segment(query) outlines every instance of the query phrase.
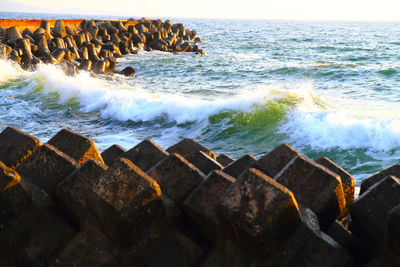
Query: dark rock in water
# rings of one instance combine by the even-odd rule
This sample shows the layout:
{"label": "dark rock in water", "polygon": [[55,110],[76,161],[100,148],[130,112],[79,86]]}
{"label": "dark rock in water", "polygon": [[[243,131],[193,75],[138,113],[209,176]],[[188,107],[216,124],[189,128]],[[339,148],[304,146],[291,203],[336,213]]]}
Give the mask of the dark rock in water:
{"label": "dark rock in water", "polygon": [[19,165],[34,152],[39,148],[42,144],[39,139],[26,133],[19,130],[13,127],[6,127],[0,134],[0,161],[9,167],[14,169]]}
{"label": "dark rock in water", "polygon": [[49,144],[44,144],[22,163],[18,166],[17,171],[24,179],[38,186],[46,191],[50,195],[54,195],[57,184],[65,178],[75,170],[77,165],[77,162],[56,148]]}
{"label": "dark rock in water", "polygon": [[76,32],[68,26],[65,26],[65,30],[67,35],[74,35]]}
{"label": "dark rock in water", "polygon": [[92,62],[90,60],[86,59],[81,59],[79,67],[79,69],[89,71],[92,69]]}
{"label": "dark rock in water", "polygon": [[179,142],[177,144],[173,145],[166,150],[167,152],[172,153],[178,153],[184,157],[190,155],[190,154],[198,151],[202,151],[212,158],[215,159],[215,154],[208,149],[203,146],[192,139],[188,138],[184,138]]}
{"label": "dark rock in water", "polygon": [[104,60],[99,60],[95,63],[94,67],[94,71],[99,74],[104,74],[106,70],[106,61]]}
{"label": "dark rock in water", "polygon": [[186,52],[190,47],[190,44],[187,42],[185,42],[180,46],[182,50],[182,52]]}
{"label": "dark rock in water", "polygon": [[12,258],[17,257],[17,253],[21,246],[20,241],[26,238],[24,231],[26,226],[27,213],[31,211],[33,206],[31,198],[21,185],[20,182],[20,176],[0,161],[0,208],[1,212],[0,221],[0,261],[2,264],[5,259],[9,258],[10,261],[17,260]]}
{"label": "dark rock in water", "polygon": [[73,158],[79,165],[83,164],[86,160],[91,159],[97,160],[103,163],[103,160],[93,140],[92,139],[71,130],[67,129],[62,129],[47,142],[49,144],[57,148],[61,151]]}
{"label": "dark rock in water", "polygon": [[26,233],[27,237],[22,246],[20,252],[20,258],[23,263],[32,266],[47,266],[56,255],[68,242],[68,241],[74,237],[76,233],[74,229],[61,219],[52,213],[43,211],[37,214],[36,218],[30,222],[29,229]]}
{"label": "dark rock in water", "polygon": [[375,184],[386,178],[388,176],[392,175],[398,177],[400,177],[400,164],[395,164],[391,166],[390,166],[383,170],[372,175],[367,178],[363,179],[360,189],[360,196]]}
{"label": "dark rock in water", "polygon": [[68,243],[57,255],[50,264],[50,266],[55,267],[85,266],[113,266],[116,261],[116,256],[118,252],[118,248],[110,244],[106,236],[97,229],[92,227],[79,233],[71,239]]}
{"label": "dark rock in water", "polygon": [[18,63],[21,63],[22,59],[19,55],[17,51],[14,48],[11,53],[8,55],[8,59],[9,59]]}
{"label": "dark rock in water", "polygon": [[181,207],[184,200],[205,178],[204,174],[180,155],[175,153],[171,153],[166,159],[161,162],[156,166],[149,171],[148,174],[157,181],[160,185],[163,195],[165,194],[168,197],[179,207]]}
{"label": "dark rock in water", "polygon": [[206,252],[200,245],[195,242],[176,227],[174,227],[171,223],[165,222],[162,228],[164,229],[157,231],[158,238],[148,238],[151,240],[146,240],[146,246],[142,246],[140,250],[132,258],[120,266],[147,266],[151,267],[164,266],[197,266],[202,261],[206,254]]}
{"label": "dark rock in water", "polygon": [[55,59],[57,64],[60,64],[64,58],[65,54],[66,54],[64,49],[55,49],[51,54],[54,58]]}
{"label": "dark rock in water", "polygon": [[267,257],[275,252],[290,236],[300,223],[300,217],[296,200],[293,195],[289,190],[258,170],[254,169],[247,169],[228,189],[219,203],[218,210],[218,214],[222,225],[221,229],[224,233],[224,237],[233,242],[245,253],[256,256],[262,254]]}
{"label": "dark rock in water", "polygon": [[46,36],[42,34],[37,36],[36,41],[37,44],[41,55],[47,54],[51,53],[50,52],[48,45]]}
{"label": "dark rock in water", "polygon": [[89,59],[94,62],[96,62],[100,60],[100,59],[97,54],[97,52],[95,48],[95,45],[93,44],[91,44],[87,47]]}
{"label": "dark rock in water", "polygon": [[352,219],[352,229],[369,248],[377,252],[386,251],[389,237],[388,234],[388,226],[389,212],[400,203],[400,180],[396,177],[392,176],[388,176],[368,189],[367,191],[353,202],[350,208]]}
{"label": "dark rock in water", "polygon": [[293,192],[298,202],[301,203],[315,212],[318,216],[321,227],[324,230],[328,229],[330,226],[342,212],[344,209],[346,204],[340,178],[337,174],[332,172],[324,167],[301,155],[291,160],[274,178],[278,182],[285,186]]}
{"label": "dark rock in water", "polygon": [[186,159],[195,166],[206,175],[208,175],[211,171],[216,170],[220,170],[224,167],[215,160],[210,157],[205,153],[202,151],[197,151],[187,156]]}
{"label": "dark rock in water", "polygon": [[87,194],[93,185],[105,172],[108,168],[101,162],[91,159],[89,159],[75,171],[58,184],[56,191],[56,199],[63,211],[69,218],[68,219],[81,227],[86,224],[92,215],[91,213],[86,200]]}
{"label": "dark rock in water", "polygon": [[17,39],[19,39],[23,38],[21,33],[17,27],[13,26],[7,29],[7,43],[8,43],[14,44],[15,43]]}
{"label": "dark rock in water", "polygon": [[51,54],[47,53],[42,53],[41,59],[42,59],[44,63],[48,63],[53,64],[57,62],[57,61]]}
{"label": "dark rock in water", "polygon": [[233,162],[234,160],[224,154],[220,154],[220,155],[216,157],[216,159],[221,165],[226,166]]}
{"label": "dark rock in water", "polygon": [[355,189],[355,180],[353,176],[352,176],[346,171],[327,158],[326,157],[322,157],[315,160],[317,163],[327,168],[333,172],[339,175],[341,179],[343,190],[347,206],[351,204],[352,203],[354,199]]}
{"label": "dark rock in water", "polygon": [[237,160],[231,163],[223,169],[223,171],[233,177],[237,178],[242,172],[246,170],[253,165],[255,161],[256,163],[256,158],[248,154],[243,156]]}
{"label": "dark rock in water", "polygon": [[94,40],[97,36],[99,31],[99,30],[97,26],[92,26],[88,28],[88,31]]}
{"label": "dark rock in water", "polygon": [[331,237],[343,247],[349,251],[354,251],[356,248],[358,240],[357,239],[349,230],[345,228],[343,224],[336,220],[328,230],[326,233]]}
{"label": "dark rock in water", "polygon": [[7,32],[5,28],[0,26],[0,43],[5,43],[7,38]]}
{"label": "dark rock in water", "polygon": [[20,178],[19,174],[12,169],[8,167],[2,162],[0,160],[0,191],[5,191],[12,187],[16,185],[20,182]]}
{"label": "dark rock in water", "polygon": [[53,29],[52,33],[54,37],[59,37],[63,38],[67,35],[64,23],[62,20],[57,20]]}
{"label": "dark rock in water", "polygon": [[165,215],[160,197],[161,193],[160,187],[157,182],[142,171],[135,165],[127,159],[121,158],[114,163],[109,169],[94,182],[87,195],[88,203],[96,215],[95,220],[91,223],[99,223],[103,232],[117,244],[124,246],[131,245],[140,242],[152,227],[163,219],[165,219]]}
{"label": "dark rock in water", "polygon": [[398,205],[389,211],[388,225],[389,246],[392,250],[400,255],[400,202],[399,205]]}
{"label": "dark rock in water", "polygon": [[45,20],[42,20],[39,27],[42,28],[47,35],[48,37],[51,33],[51,30],[49,21]]}
{"label": "dark rock in water", "polygon": [[318,229],[318,225],[313,223],[312,220],[308,219],[302,217],[302,223],[296,230],[285,245],[282,253],[278,253],[278,262],[283,266],[328,266],[332,267],[339,266],[347,266],[349,267],[354,266],[354,261],[352,255],[328,235]]}
{"label": "dark rock in water", "polygon": [[107,57],[105,58],[108,63],[109,61],[109,68],[108,66],[109,71],[110,71],[114,72],[116,67],[116,62],[117,64],[116,58],[112,56]]}
{"label": "dark rock in water", "polygon": [[125,155],[126,151],[124,148],[118,145],[114,144],[102,152],[101,155],[105,163],[109,166],[116,160]]}
{"label": "dark rock in water", "polygon": [[87,60],[89,59],[89,56],[87,47],[82,47],[79,52],[80,58]]}
{"label": "dark rock in water", "polygon": [[259,169],[271,177],[275,177],[291,160],[300,154],[287,144],[282,144],[266,155],[260,158],[253,166],[258,169]]}
{"label": "dark rock in water", "polygon": [[136,72],[134,68],[130,66],[129,66],[125,68],[119,72],[120,74],[128,77],[132,77],[134,76]]}
{"label": "dark rock in water", "polygon": [[129,150],[125,153],[124,157],[130,160],[141,169],[146,172],[156,165],[158,163],[168,157],[169,153],[164,150],[154,142],[151,140],[144,140]]}
{"label": "dark rock in water", "polygon": [[2,60],[6,60],[7,58],[7,49],[5,45],[0,43],[0,59]]}
{"label": "dark rock in water", "polygon": [[187,198],[184,203],[184,211],[188,214],[192,221],[200,230],[205,236],[215,244],[222,242],[220,230],[221,226],[218,220],[216,211],[217,205],[229,187],[235,182],[235,178],[232,177],[218,170],[217,170],[210,173],[206,178]]}

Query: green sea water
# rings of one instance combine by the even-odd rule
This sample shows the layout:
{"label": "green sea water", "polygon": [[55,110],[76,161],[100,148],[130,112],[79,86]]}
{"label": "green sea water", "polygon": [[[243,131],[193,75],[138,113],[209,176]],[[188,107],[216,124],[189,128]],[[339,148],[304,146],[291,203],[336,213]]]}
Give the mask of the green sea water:
{"label": "green sea water", "polygon": [[44,65],[34,72],[24,71],[10,61],[0,61],[0,129],[13,125],[46,141],[62,128],[69,128],[93,138],[101,151],[113,144],[119,144],[128,150],[146,137],[166,148],[185,137],[193,138],[217,153],[224,153],[235,159],[247,153],[259,157],[285,142],[312,159],[325,155],[356,177],[358,185],[363,178],[389,165],[400,162],[400,29],[400,23],[315,22],[172,19],[172,23],[181,21],[187,28],[195,29],[204,41],[200,46],[207,54],[203,56],[188,53],[180,54],[141,51],[138,55],[129,55],[119,60],[118,67],[133,66],[136,70],[136,77],[129,78],[116,75],[110,80],[105,77],[93,78],[83,71],[75,77],[67,77],[55,66]]}

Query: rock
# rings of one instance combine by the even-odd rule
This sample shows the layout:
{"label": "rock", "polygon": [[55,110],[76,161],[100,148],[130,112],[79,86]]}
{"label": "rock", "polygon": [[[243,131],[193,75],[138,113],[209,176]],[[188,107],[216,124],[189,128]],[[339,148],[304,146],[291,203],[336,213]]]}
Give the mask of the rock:
{"label": "rock", "polygon": [[57,185],[56,194],[56,198],[59,205],[63,210],[64,213],[68,216],[69,220],[80,227],[86,223],[92,215],[88,207],[86,199],[87,192],[91,189],[94,183],[105,173],[108,168],[101,162],[93,159],[89,159],[66,178]]}
{"label": "rock", "polygon": [[103,161],[109,166],[116,160],[119,158],[124,156],[126,152],[126,150],[120,146],[115,144],[114,144],[101,153],[102,159],[103,157]]}
{"label": "rock", "polygon": [[195,37],[194,40],[195,43],[201,43],[202,41],[203,40],[199,37]]}
{"label": "rock", "polygon": [[369,248],[377,252],[380,252],[386,250],[388,242],[388,219],[390,210],[392,209],[400,203],[400,180],[396,177],[392,176],[388,176],[371,187],[352,203],[350,210],[352,218],[352,229]]}
{"label": "rock", "polygon": [[51,56],[55,59],[57,64],[60,64],[64,58],[65,54],[66,54],[64,49],[55,49],[51,54]]}
{"label": "rock", "polygon": [[32,266],[47,266],[60,250],[67,244],[69,240],[73,238],[76,233],[74,229],[61,219],[52,213],[43,211],[37,214],[35,220],[30,221],[30,228],[26,235],[26,239],[20,249],[20,258],[25,265]]}
{"label": "rock", "polygon": [[198,151],[202,151],[215,160],[216,158],[215,154],[208,149],[203,146],[192,139],[188,138],[184,138],[184,139],[168,148],[166,151],[170,153],[178,153],[184,157],[189,155],[190,154]]}
{"label": "rock", "polygon": [[202,261],[206,254],[206,252],[196,243],[191,239],[176,228],[171,226],[169,227],[164,227],[165,229],[160,237],[151,242],[137,254],[137,257],[121,266],[131,266],[133,265],[155,267],[160,266],[196,266]]}
{"label": "rock", "polygon": [[287,239],[300,223],[300,218],[297,203],[291,191],[286,188],[258,170],[251,168],[238,177],[235,183],[231,185],[223,196],[218,206],[218,214],[221,221],[222,230],[225,234],[225,238],[232,240],[240,249],[244,253],[255,256],[269,257]]}
{"label": "rock", "polygon": [[354,198],[355,190],[355,180],[353,176],[352,176],[346,171],[327,158],[326,157],[322,157],[315,160],[318,164],[319,164],[327,168],[331,171],[339,175],[341,179],[344,195],[346,202],[347,207],[349,205],[353,202]]}
{"label": "rock", "polygon": [[343,224],[336,220],[328,230],[326,233],[327,234],[333,239],[341,245],[342,247],[351,252],[355,250],[358,242],[358,240],[349,230],[345,228]]}
{"label": "rock", "polygon": [[104,234],[94,228],[86,229],[75,236],[68,243],[57,255],[52,261],[49,266],[54,267],[86,266],[111,266],[115,265],[116,259],[115,259],[118,252],[118,248],[111,245]]}
{"label": "rock", "polygon": [[187,156],[186,159],[195,166],[206,175],[208,175],[211,171],[215,170],[219,170],[223,169],[223,166],[215,160],[210,157],[205,153],[202,151],[197,151]]}
{"label": "rock", "polygon": [[0,44],[0,60],[6,60],[7,58],[7,49],[5,45],[1,43]]}
{"label": "rock", "polygon": [[94,67],[94,71],[99,74],[104,74],[106,71],[106,61],[104,60],[98,60],[97,62],[96,60]]}
{"label": "rock", "polygon": [[323,232],[319,231],[312,230],[303,226],[305,233],[306,237],[302,239],[308,240],[303,243],[301,247],[299,246],[298,252],[286,266],[328,266],[332,267],[341,266],[354,266],[354,261],[350,253],[349,253],[344,249],[334,240]]}
{"label": "rock", "polygon": [[148,174],[157,181],[160,185],[163,194],[170,198],[176,206],[181,207],[185,199],[205,178],[204,174],[180,155],[176,153],[171,153],[167,158],[162,161],[156,166],[149,171]]}
{"label": "rock", "polygon": [[181,45],[180,46],[182,50],[182,52],[186,52],[190,47],[190,46],[189,42],[185,42]]}
{"label": "rock", "polygon": [[389,245],[392,250],[400,255],[400,204],[395,207],[389,211],[388,226]]}
{"label": "rock", "polygon": [[59,37],[63,38],[67,35],[64,23],[62,20],[57,20],[53,29],[53,31],[52,33],[54,37]]}
{"label": "rock", "polygon": [[11,261],[13,261],[16,253],[20,246],[20,242],[25,237],[23,230],[25,228],[20,225],[26,226],[27,225],[22,223],[26,220],[26,215],[32,208],[32,201],[27,192],[23,188],[20,183],[20,176],[0,161],[0,263],[7,258]]}
{"label": "rock", "polygon": [[236,178],[244,171],[246,170],[256,162],[256,158],[248,154],[246,154],[237,160],[231,163],[227,166],[225,167],[223,171],[229,175]]}
{"label": "rock", "polygon": [[0,159],[4,164],[13,169],[19,165],[42,145],[39,139],[26,133],[19,130],[13,127],[6,127],[0,134]]}
{"label": "rock", "polygon": [[136,72],[134,68],[130,66],[126,67],[118,73],[120,73],[122,75],[129,77],[133,77],[135,75],[135,71]]}
{"label": "rock", "polygon": [[209,174],[205,180],[188,196],[184,203],[184,209],[191,219],[192,223],[196,225],[205,236],[215,244],[219,241],[221,242],[220,228],[222,227],[217,218],[217,213],[216,211],[218,203],[230,186],[234,183],[236,179],[219,170],[215,170]]}
{"label": "rock", "polygon": [[258,169],[262,171],[268,175],[273,178],[294,158],[300,154],[287,144],[282,144],[266,155],[260,158],[253,166]]}
{"label": "rock", "polygon": [[22,177],[23,179],[36,185],[45,190],[49,195],[54,196],[57,184],[60,182],[75,170],[77,165],[76,161],[53,146],[49,144],[44,144],[31,155],[31,156],[18,166],[17,171]]}
{"label": "rock", "polygon": [[90,208],[96,215],[95,220],[91,223],[99,223],[103,232],[117,244],[124,246],[129,246],[139,243],[149,232],[152,227],[164,219],[165,215],[161,200],[161,189],[157,182],[146,174],[135,165],[127,159],[121,158],[114,163],[105,173],[95,180],[86,197]]}
{"label": "rock", "polygon": [[391,166],[390,166],[385,169],[370,176],[364,179],[363,180],[361,184],[360,191],[360,196],[376,183],[384,179],[388,176],[392,175],[398,177],[400,177],[400,164],[395,164]]}
{"label": "rock", "polygon": [[86,59],[81,59],[79,67],[79,69],[89,71],[92,69],[92,62],[90,60]]}
{"label": "rock", "polygon": [[72,158],[81,166],[87,159],[94,159],[103,162],[103,160],[93,140],[92,139],[73,131],[68,129],[62,129],[47,142],[49,144],[57,148]]}
{"label": "rock", "polygon": [[93,44],[91,44],[87,46],[89,59],[94,62],[96,62],[100,60],[100,59],[97,54],[97,52],[95,48],[95,45]]}
{"label": "rock", "polygon": [[50,24],[49,21],[45,20],[43,20],[40,22],[40,26],[39,27],[43,29],[44,29],[44,32],[48,35],[46,36],[50,36],[51,32]]}
{"label": "rock", "polygon": [[92,26],[88,28],[88,32],[89,32],[93,39],[97,37],[99,30],[97,26]]}
{"label": "rock", "polygon": [[19,39],[23,38],[21,33],[17,27],[13,26],[7,29],[7,43],[12,44],[14,44],[15,43],[17,39]]}
{"label": "rock", "polygon": [[28,68],[31,62],[33,57],[31,49],[31,45],[29,39],[26,38],[16,39],[16,47],[21,49],[23,53],[22,58],[22,67],[26,69],[27,68]]}
{"label": "rock", "polygon": [[274,179],[291,190],[294,194],[298,202],[301,203],[315,212],[318,216],[321,227],[324,230],[328,229],[338,216],[343,212],[346,203],[345,200],[340,177],[326,168],[303,156],[299,155],[291,160],[275,177]]}
{"label": "rock", "polygon": [[12,169],[8,167],[2,162],[0,160],[0,191],[5,191],[10,188],[14,186],[20,182],[20,178],[19,174]]}
{"label": "rock", "polygon": [[156,165],[161,161],[168,157],[169,153],[164,150],[154,142],[151,140],[146,139],[138,144],[134,147],[127,151],[123,156],[128,159],[141,169],[146,172]]}
{"label": "rock", "polygon": [[224,154],[220,154],[216,159],[222,166],[226,166],[233,162],[234,160]]}

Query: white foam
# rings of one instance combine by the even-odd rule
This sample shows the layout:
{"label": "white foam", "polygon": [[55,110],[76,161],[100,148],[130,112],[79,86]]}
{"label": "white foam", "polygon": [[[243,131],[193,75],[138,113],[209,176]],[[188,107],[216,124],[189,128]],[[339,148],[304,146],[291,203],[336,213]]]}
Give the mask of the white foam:
{"label": "white foam", "polygon": [[17,78],[18,77],[22,75],[26,75],[28,73],[22,69],[21,68],[17,63],[10,61],[6,60],[0,60],[0,82],[5,82],[11,79]]}
{"label": "white foam", "polygon": [[133,87],[126,84],[114,83],[99,79],[93,78],[87,73],[81,73],[76,77],[69,77],[64,75],[62,71],[53,66],[43,65],[40,69],[32,74],[32,79],[43,83],[43,94],[56,93],[59,95],[58,101],[61,105],[72,100],[78,100],[82,111],[89,112],[98,110],[104,118],[111,118],[123,121],[129,120],[136,121],[151,121],[159,117],[163,117],[170,121],[180,124],[205,120],[210,116],[226,110],[250,111],[255,104],[261,104],[270,100],[272,96],[276,96],[280,91],[275,90],[271,87],[262,87],[252,91],[244,90],[233,97],[205,98],[200,96],[179,94],[179,92],[169,93],[153,93],[138,86]]}
{"label": "white foam", "polygon": [[360,115],[350,109],[344,110],[326,109],[322,109],[315,106],[311,109],[301,104],[294,110],[287,115],[287,122],[281,126],[280,131],[289,135],[290,141],[298,145],[305,146],[309,146],[314,149],[327,149],[338,148],[342,149],[361,148],[376,151],[386,151],[400,147],[400,117],[396,117],[378,116],[379,112]]}

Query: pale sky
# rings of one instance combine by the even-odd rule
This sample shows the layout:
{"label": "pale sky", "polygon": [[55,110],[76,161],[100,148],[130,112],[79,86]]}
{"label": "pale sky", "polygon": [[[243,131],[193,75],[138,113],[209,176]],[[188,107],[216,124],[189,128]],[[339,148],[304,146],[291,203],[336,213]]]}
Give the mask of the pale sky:
{"label": "pale sky", "polygon": [[[136,17],[179,17],[202,18],[228,18],[251,19],[280,19],[303,20],[367,20],[371,21],[384,20],[389,20],[400,21],[400,0],[282,0],[193,0],[176,0],[172,1],[162,0],[70,0],[63,1],[46,0],[12,0],[12,1],[38,7],[47,7],[62,12],[62,9],[75,9],[98,10],[94,13],[99,13],[113,15],[125,15]],[[1,2],[6,0],[0,0],[0,11],[1,9]]]}

